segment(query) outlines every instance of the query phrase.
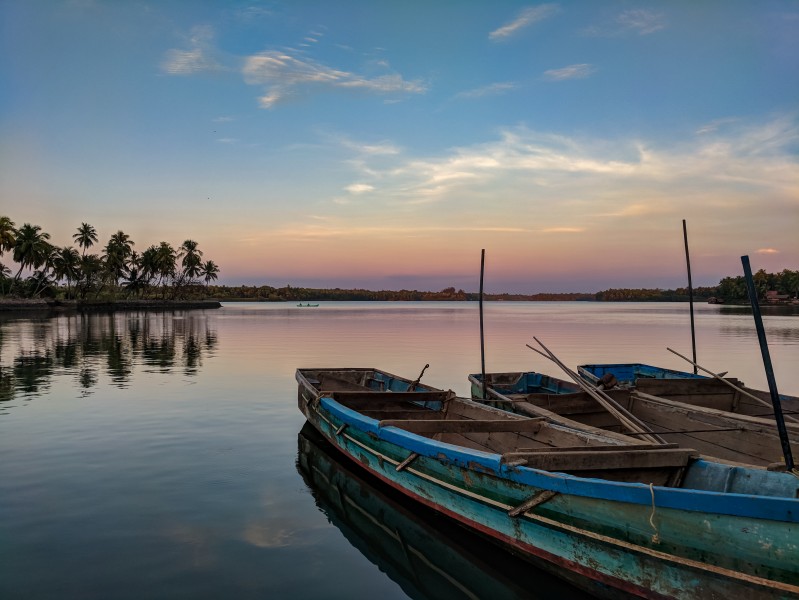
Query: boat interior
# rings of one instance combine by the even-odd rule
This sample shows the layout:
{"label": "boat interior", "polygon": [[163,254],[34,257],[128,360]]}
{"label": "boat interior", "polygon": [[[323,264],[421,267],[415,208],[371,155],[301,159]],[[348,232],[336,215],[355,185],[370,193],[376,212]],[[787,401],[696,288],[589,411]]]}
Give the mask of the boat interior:
{"label": "boat interior", "polygon": [[678,486],[689,462],[699,454],[693,449],[681,448],[676,444],[654,444],[617,433],[590,427],[572,428],[544,416],[526,417],[457,397],[454,392],[424,388],[408,392],[409,381],[376,370],[300,370],[297,377],[301,385],[312,386],[317,396],[331,397],[344,406],[378,422],[381,427],[394,426],[437,441],[484,452],[500,454],[506,464],[549,470],[622,481],[643,481],[660,485]]}
{"label": "boat interior", "polygon": [[[646,426],[669,442],[693,449],[708,457],[748,465],[763,467],[781,464],[783,452],[770,403],[761,397],[759,401],[733,389],[722,381],[708,378],[666,379],[644,378],[637,380],[635,389],[604,389],[605,394]],[[530,373],[486,374],[486,380],[491,385],[488,396],[492,405],[521,414],[532,416],[550,416],[554,413],[568,423],[631,435],[611,413],[587,392],[555,393],[538,391],[538,387],[525,385],[530,379]],[[799,453],[799,421],[791,414],[798,403],[794,400],[782,404],[787,407],[786,426],[795,454]],[[472,376],[473,392],[480,376]],[[741,385],[735,378],[729,378],[730,384]]]}

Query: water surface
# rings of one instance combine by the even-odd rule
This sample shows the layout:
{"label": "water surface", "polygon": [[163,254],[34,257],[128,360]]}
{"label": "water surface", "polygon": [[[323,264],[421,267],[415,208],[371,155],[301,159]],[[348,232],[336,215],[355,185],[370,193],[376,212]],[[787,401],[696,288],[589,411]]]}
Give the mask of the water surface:
{"label": "water surface", "polygon": [[[324,454],[303,458],[302,417],[296,406],[296,367],[375,367],[414,378],[426,363],[425,383],[467,394],[466,374],[481,370],[477,303],[321,303],[318,308],[298,308],[292,304],[226,304],[220,311],[148,312],[28,318],[0,316],[0,598],[69,598],[382,598],[480,597],[481,582],[497,589],[497,598],[563,596],[561,584],[536,571],[525,571],[525,579],[540,583],[525,586],[501,567],[517,563],[481,540],[445,532],[433,533],[446,544],[432,553],[449,559],[437,563],[423,557],[403,562],[394,554],[403,546],[364,531],[369,512],[358,511],[362,522],[345,522],[316,478],[303,471],[302,464],[329,464]],[[691,356],[688,306],[682,304],[490,303],[486,305],[486,370],[539,370],[558,375],[556,367],[525,347],[536,336],[568,365],[592,362],[644,362],[685,370],[691,366],[667,351],[666,346]],[[751,315],[746,311],[699,304],[696,317],[699,364],[715,371],[727,371],[755,388],[767,386]],[[770,312],[764,319],[780,392],[799,395],[799,316]],[[349,495],[369,497],[386,513],[381,489],[373,490],[367,482]],[[446,569],[467,568],[481,576],[455,584]],[[400,520],[410,515],[400,504],[390,518]],[[496,561],[482,560],[485,553],[501,557]]]}

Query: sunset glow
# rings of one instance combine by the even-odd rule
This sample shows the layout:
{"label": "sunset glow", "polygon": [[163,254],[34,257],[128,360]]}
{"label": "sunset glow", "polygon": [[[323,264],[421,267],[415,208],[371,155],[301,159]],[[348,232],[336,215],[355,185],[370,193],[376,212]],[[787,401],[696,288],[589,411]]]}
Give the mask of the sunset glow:
{"label": "sunset glow", "polygon": [[221,267],[219,283],[343,287],[477,290],[480,248],[487,249],[487,289],[492,292],[595,291],[612,287],[678,287],[686,284],[681,221],[687,219],[695,285],[714,285],[724,276],[741,274],[740,255],[751,254],[753,268],[772,272],[799,267],[799,7],[791,1],[672,3],[580,2],[560,3],[175,2],[9,1],[0,5],[3,28],[0,71],[8,91],[0,96],[0,216],[41,225],[58,245],[67,245],[80,222],[91,222],[104,240],[121,228],[143,249],[164,239],[176,245],[190,237]]}

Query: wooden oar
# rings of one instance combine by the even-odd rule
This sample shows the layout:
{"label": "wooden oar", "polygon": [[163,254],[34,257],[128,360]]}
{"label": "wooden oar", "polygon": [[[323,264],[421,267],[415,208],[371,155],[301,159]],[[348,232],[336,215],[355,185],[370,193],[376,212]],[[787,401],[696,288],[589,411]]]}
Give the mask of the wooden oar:
{"label": "wooden oar", "polygon": [[666,443],[666,441],[655,434],[643,423],[609,396],[600,390],[592,387],[557,358],[538,338],[534,337],[535,341],[545,350],[546,354],[529,345],[527,347],[554,362],[582,389],[590,395],[618,420],[626,429],[640,435],[645,439],[653,443]]}
{"label": "wooden oar", "polygon": [[[772,403],[764,400],[748,392],[725,379],[720,375],[713,372],[701,366],[679,353],[672,349],[667,347],[667,350],[681,358],[692,364],[697,368],[710,375],[716,379],[722,382],[737,392],[749,398],[766,407],[773,409]],[[797,423],[799,423],[799,419],[785,414],[785,418]]]}
{"label": "wooden oar", "polygon": [[419,375],[409,386],[407,390],[408,391],[414,391],[420,382],[421,379],[423,375],[426,370],[431,365],[427,364],[426,364],[421,371]]}

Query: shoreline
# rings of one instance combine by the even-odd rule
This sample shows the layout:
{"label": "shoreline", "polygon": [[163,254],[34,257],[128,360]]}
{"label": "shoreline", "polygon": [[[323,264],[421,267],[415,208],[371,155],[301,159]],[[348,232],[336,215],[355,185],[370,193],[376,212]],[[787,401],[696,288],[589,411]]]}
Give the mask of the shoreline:
{"label": "shoreline", "polygon": [[134,310],[178,310],[211,309],[221,308],[221,303],[216,300],[128,300],[95,302],[62,301],[38,299],[19,299],[15,300],[0,300],[0,313],[35,312],[78,312],[82,313],[93,312],[110,312]]}

